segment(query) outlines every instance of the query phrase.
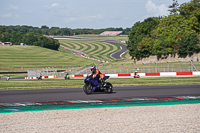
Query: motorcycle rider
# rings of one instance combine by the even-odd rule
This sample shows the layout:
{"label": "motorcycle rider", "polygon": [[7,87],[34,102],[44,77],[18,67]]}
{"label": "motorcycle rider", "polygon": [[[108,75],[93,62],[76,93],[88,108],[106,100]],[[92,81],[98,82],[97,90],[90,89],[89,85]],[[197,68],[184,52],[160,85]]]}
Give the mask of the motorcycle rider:
{"label": "motorcycle rider", "polygon": [[135,71],[134,78],[139,78],[140,77],[137,71]]}
{"label": "motorcycle rider", "polygon": [[6,80],[9,80],[10,78],[9,74],[8,76],[7,74]]}
{"label": "motorcycle rider", "polygon": [[98,82],[101,84],[102,87],[104,83],[104,76],[97,68],[96,70],[96,66],[92,66],[91,68],[92,76],[94,75],[98,78]]}

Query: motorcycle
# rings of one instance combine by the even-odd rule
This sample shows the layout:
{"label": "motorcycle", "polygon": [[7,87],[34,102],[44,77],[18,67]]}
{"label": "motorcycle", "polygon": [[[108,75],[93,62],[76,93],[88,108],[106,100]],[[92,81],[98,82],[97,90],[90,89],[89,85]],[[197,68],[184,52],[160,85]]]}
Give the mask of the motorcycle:
{"label": "motorcycle", "polygon": [[7,76],[6,78],[7,82],[10,78],[10,76]]}
{"label": "motorcycle", "polygon": [[136,71],[134,75],[134,78],[140,78],[140,77],[137,71]]}
{"label": "motorcycle", "polygon": [[140,78],[140,76],[139,75],[135,75],[134,78]]}
{"label": "motorcycle", "polygon": [[[91,75],[89,76],[87,76],[84,81],[85,85],[83,87],[83,91],[87,94],[92,94],[94,92],[102,91],[106,93],[111,93],[113,92],[113,88],[112,84],[108,82],[104,82],[103,85],[100,83],[99,82],[98,77],[94,77]],[[103,78],[104,81],[108,79],[110,76],[104,76],[104,80]]]}
{"label": "motorcycle", "polygon": [[67,72],[64,78],[66,79],[64,80],[70,79],[69,74]]}
{"label": "motorcycle", "polygon": [[38,80],[42,80],[42,76],[40,76],[39,75]]}

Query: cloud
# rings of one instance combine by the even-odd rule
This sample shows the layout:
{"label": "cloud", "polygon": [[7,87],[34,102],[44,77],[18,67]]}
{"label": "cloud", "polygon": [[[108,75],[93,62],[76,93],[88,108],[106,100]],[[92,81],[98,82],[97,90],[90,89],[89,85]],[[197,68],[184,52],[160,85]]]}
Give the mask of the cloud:
{"label": "cloud", "polygon": [[8,13],[4,14],[0,14],[0,18],[6,19],[15,18],[20,18],[20,15],[16,14]]}
{"label": "cloud", "polygon": [[0,14],[0,17],[3,18],[11,18],[13,15],[11,13],[7,13],[5,14]]}
{"label": "cloud", "polygon": [[16,18],[20,18],[20,15],[16,14],[15,17]]}
{"label": "cloud", "polygon": [[55,7],[60,7],[60,4],[58,3],[54,3],[50,6]]}
{"label": "cloud", "polygon": [[94,20],[99,19],[103,19],[104,18],[101,14],[97,14],[97,15],[86,16],[87,19],[96,19]]}
{"label": "cloud", "polygon": [[16,6],[11,5],[10,4],[9,9],[14,10],[18,10],[20,9]]}
{"label": "cloud", "polygon": [[52,10],[63,8],[64,7],[60,4],[58,3],[54,3],[52,4],[43,6],[47,9]]}
{"label": "cloud", "polygon": [[68,17],[63,20],[68,23],[73,22],[78,20],[78,18],[74,17]]}
{"label": "cloud", "polygon": [[103,20],[104,18],[102,15],[98,14],[96,15],[90,15],[86,16],[76,15],[78,16],[75,15],[67,17],[65,17],[64,21],[66,22],[64,23],[78,22],[83,22],[81,23],[88,22],[95,22],[97,20]]}
{"label": "cloud", "polygon": [[145,7],[147,11],[150,15],[157,16],[161,16],[169,14],[168,13],[168,10],[167,12],[168,8],[167,6],[163,4],[158,6],[153,3],[152,0],[148,0]]}

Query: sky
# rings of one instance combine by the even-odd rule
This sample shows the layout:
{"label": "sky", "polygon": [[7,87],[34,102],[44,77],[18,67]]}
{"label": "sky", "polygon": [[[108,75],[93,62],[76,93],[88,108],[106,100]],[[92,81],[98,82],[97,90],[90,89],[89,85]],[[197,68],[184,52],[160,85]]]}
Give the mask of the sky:
{"label": "sky", "polygon": [[[0,25],[7,25],[5,26],[14,25],[26,25],[36,27],[40,27],[44,25],[51,27],[70,28],[74,29],[81,28],[88,28],[97,29],[113,27],[116,28],[130,28],[138,21],[142,22],[145,18],[152,17],[165,16],[169,15],[168,6],[172,4],[173,0],[0,0]],[[186,2],[190,2],[190,0],[178,0],[178,4],[182,4]]]}

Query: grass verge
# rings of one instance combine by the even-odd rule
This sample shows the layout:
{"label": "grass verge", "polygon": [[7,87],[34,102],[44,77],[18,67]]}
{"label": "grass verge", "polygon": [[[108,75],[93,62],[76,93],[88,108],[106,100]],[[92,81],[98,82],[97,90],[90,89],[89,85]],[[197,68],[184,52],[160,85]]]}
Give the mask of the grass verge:
{"label": "grass verge", "polygon": [[72,55],[69,53],[65,53],[58,51],[52,50],[45,48],[34,46],[0,46],[0,72],[16,72],[21,71],[25,72],[29,70],[39,69],[47,67],[55,67],[58,69],[62,69],[63,66],[73,66],[86,65],[96,61],[91,60],[76,56]]}
{"label": "grass verge", "polygon": [[[4,90],[21,89],[36,89],[55,88],[70,88],[83,87],[84,83],[83,80],[44,80],[40,81],[36,80],[26,80],[21,79],[17,80],[10,80],[8,81],[4,80],[0,80],[0,90]],[[127,78],[121,79],[108,79],[108,81],[112,83],[114,87],[115,86],[133,86],[152,85],[175,85],[194,84],[200,84],[200,77],[161,77],[157,78],[142,78],[136,79],[132,78],[126,79]]]}

